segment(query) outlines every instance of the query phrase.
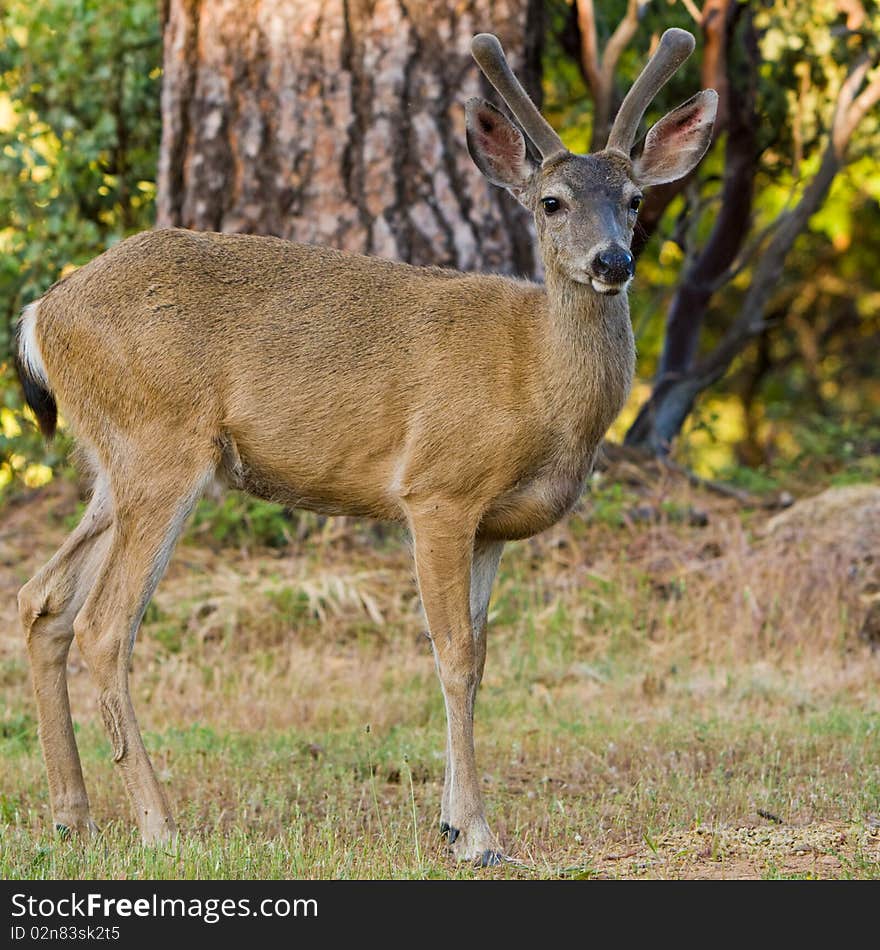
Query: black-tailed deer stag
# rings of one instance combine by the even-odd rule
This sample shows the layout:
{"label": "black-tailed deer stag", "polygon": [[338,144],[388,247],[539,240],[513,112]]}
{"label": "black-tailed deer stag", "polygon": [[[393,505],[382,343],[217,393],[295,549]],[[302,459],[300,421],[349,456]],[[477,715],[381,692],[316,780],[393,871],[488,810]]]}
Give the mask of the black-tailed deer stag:
{"label": "black-tailed deer stag", "polygon": [[[94,679],[112,748],[145,841],[163,840],[174,833],[174,820],[141,738],[129,692],[128,667],[137,629],[189,512],[210,479],[295,507],[404,522],[412,533],[417,578],[447,710],[447,760],[440,819],[455,857],[495,864],[502,854],[485,818],[473,741],[474,704],[485,661],[487,605],[504,542],[533,535],[558,521],[578,498],[600,441],[628,395],[634,368],[634,347],[626,291],[635,269],[629,246],[643,187],[677,179],[695,167],[709,144],[717,96],[703,91],[652,126],[637,157],[631,157],[636,130],[652,97],[693,50],[693,36],[670,29],[622,104],[605,150],[585,157],[568,152],[512,75],[496,37],[483,33],[473,40],[473,55],[520,125],[478,98],[466,103],[467,140],[474,162],[492,183],[506,188],[533,213],[547,283],[418,267],[258,236],[165,230],[142,233],[117,245],[60,282],[24,310],[20,324],[19,370],[27,399],[47,435],[54,431],[58,404],[88,454],[95,474],[92,500],[79,526],[18,596],[29,651],[54,822],[79,833],[94,830],[70,716],[65,663],[74,636]],[[523,132],[542,158],[532,161]]]}

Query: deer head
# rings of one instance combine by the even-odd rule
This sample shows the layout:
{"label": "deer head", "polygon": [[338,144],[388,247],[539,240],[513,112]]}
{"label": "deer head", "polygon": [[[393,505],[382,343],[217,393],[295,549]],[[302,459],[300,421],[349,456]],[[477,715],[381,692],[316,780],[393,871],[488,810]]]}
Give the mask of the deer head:
{"label": "deer head", "polygon": [[[656,51],[624,99],[603,151],[586,155],[572,154],[538,111],[510,69],[499,41],[492,34],[479,34],[471,41],[474,58],[514,115],[520,128],[485,100],[473,98],[466,103],[467,144],[473,161],[490,182],[508,189],[534,215],[538,241],[548,277],[559,276],[590,287],[599,294],[614,295],[625,289],[634,274],[634,259],[629,249],[643,188],[680,179],[695,167],[709,146],[718,98],[715,90],[704,90],[672,111],[650,129],[640,150],[633,149],[637,128],[651,100],[695,48],[694,36],[681,29],[669,29],[664,33]],[[541,157],[540,164],[529,156],[523,131]]]}

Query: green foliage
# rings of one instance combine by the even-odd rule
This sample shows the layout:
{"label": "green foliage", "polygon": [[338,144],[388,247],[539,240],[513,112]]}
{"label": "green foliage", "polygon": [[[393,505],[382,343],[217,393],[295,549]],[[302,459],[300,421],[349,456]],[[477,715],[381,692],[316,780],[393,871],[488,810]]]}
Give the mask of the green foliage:
{"label": "green foliage", "polygon": [[[772,324],[761,347],[752,346],[737,361],[733,371],[713,390],[710,407],[698,408],[678,446],[691,466],[712,475],[761,461],[788,472],[805,461],[805,453],[818,449],[810,435],[812,424],[839,427],[843,419],[864,419],[874,414],[880,387],[880,363],[873,357],[880,342],[880,298],[875,277],[880,270],[880,182],[875,158],[880,148],[880,120],[876,108],[865,117],[849,145],[847,166],[838,175],[827,199],[788,255],[767,315]],[[880,67],[880,4],[875,0],[845,8],[835,0],[770,0],[751,6],[758,32],[761,62],[757,93],[759,165],[756,179],[752,238],[797,201],[819,166],[841,84],[855,63],[865,55],[872,64],[869,82]],[[684,268],[703,245],[718,213],[725,144],[723,135],[701,164],[693,184],[674,201],[639,261],[639,276],[631,294],[642,379],[649,381],[655,372],[665,333],[665,317]],[[548,35],[544,65],[546,110],[571,149],[587,150],[593,109],[578,63],[578,42],[572,38],[576,14],[565,0],[549,2]],[[651,38],[672,25],[700,33],[681,2],[650,3],[634,39],[620,60],[617,85],[621,94],[639,71]],[[711,350],[737,315],[752,278],[754,259],[713,300],[701,341],[704,352]],[[647,126],[700,85],[700,40],[696,53],[649,108]],[[625,13],[626,0],[594,5],[600,51]],[[733,44],[734,63],[743,56],[743,43]],[[858,467],[863,473],[876,470],[870,461]],[[732,98],[741,94],[733,83]]]}
{"label": "green foliage", "polygon": [[[767,312],[770,326],[762,343],[747,350],[721,385],[716,407],[720,414],[744,416],[744,429],[728,424],[725,438],[730,465],[738,452],[753,463],[758,456],[782,475],[823,476],[843,463],[838,451],[849,439],[827,437],[852,426],[863,429],[874,414],[880,382],[880,368],[872,355],[880,338],[880,298],[876,291],[876,274],[880,268],[880,237],[876,154],[880,144],[880,127],[875,110],[865,117],[849,144],[847,166],[838,174],[826,201],[797,240],[781,273]],[[762,63],[758,92],[760,162],[755,191],[753,235],[794,205],[818,168],[828,137],[840,87],[856,61],[866,55],[875,65],[880,57],[880,4],[864,3],[864,16],[845,23],[840,4],[827,0],[812,4],[777,0],[756,10]],[[737,311],[749,286],[753,267],[747,265],[739,277],[715,298],[703,348],[712,347]],[[877,441],[857,439],[852,443],[876,455]],[[864,479],[875,468],[869,459],[855,467]]]}
{"label": "green foliage", "polygon": [[161,41],[156,0],[41,0],[37,3],[9,0],[0,14],[0,380],[5,408],[0,445],[0,484],[40,478],[23,460],[56,466],[62,453],[57,450],[43,451],[30,423],[25,421],[9,358],[14,321],[22,306],[37,297],[70,268],[81,265],[129,233],[151,227],[154,218],[155,174],[160,128]]}
{"label": "green foliage", "polygon": [[218,500],[203,498],[198,504],[189,530],[192,535],[209,539],[220,546],[233,547],[247,547],[253,544],[282,549],[291,543],[293,515],[281,505],[230,492]]}
{"label": "green foliage", "polygon": [[[23,407],[9,357],[13,324],[22,306],[42,293],[51,283],[126,235],[153,225],[160,114],[161,41],[158,4],[153,0],[7,0],[0,11],[0,492],[46,481],[67,456],[65,435],[46,448]],[[876,109],[865,118],[849,148],[849,162],[787,260],[768,313],[771,324],[761,347],[748,349],[713,393],[711,408],[697,412],[683,441],[689,464],[709,474],[746,465],[796,466],[816,445],[810,427],[819,419],[833,426],[872,415],[880,392],[880,363],[874,357],[880,338],[880,225],[880,177],[876,173],[880,125]],[[760,166],[756,182],[754,235],[797,199],[819,164],[841,82],[858,57],[880,58],[880,4],[875,0],[844,8],[835,0],[772,0],[752,6],[760,36],[761,68],[758,91]],[[662,344],[665,315],[683,270],[706,238],[718,212],[725,143],[722,137],[704,160],[693,184],[673,202],[640,260],[632,297],[642,379],[651,380]],[[591,137],[592,105],[577,59],[576,9],[570,0],[545,0],[544,109],[571,149],[585,151]],[[649,3],[618,68],[617,89],[622,92],[638,72],[654,37],[672,25],[699,32],[683,2]],[[701,345],[710,350],[736,316],[753,274],[749,264],[714,298]],[[701,46],[661,93],[648,111],[648,125],[699,87]],[[278,510],[257,506],[246,517],[266,544],[284,544],[290,527]],[[201,515],[217,542],[239,544],[236,502]],[[623,16],[628,0],[594,4],[601,50]],[[871,478],[871,462],[847,467]]]}
{"label": "green foliage", "polygon": [[624,525],[626,521],[626,513],[633,505],[635,499],[632,493],[625,491],[622,485],[617,482],[606,484],[600,481],[594,481],[588,494],[590,520],[613,527],[619,527]]}
{"label": "green foliage", "polygon": [[718,473],[723,480],[754,494],[760,496],[776,491],[779,487],[778,479],[763,467],[759,468],[742,465],[728,465]]}
{"label": "green foliage", "polygon": [[15,795],[8,795],[4,793],[0,793],[0,823],[5,824],[10,824],[18,821],[21,813],[21,802],[19,796]]}
{"label": "green foliage", "polygon": [[798,492],[819,484],[845,485],[879,481],[880,477],[880,424],[874,417],[848,418],[810,412],[793,423],[788,435],[794,450],[790,456],[782,454],[774,460],[772,465],[750,466],[732,464],[722,467],[718,474],[722,479],[759,495],[774,492],[785,486]]}
{"label": "green foliage", "polygon": [[283,586],[275,590],[269,591],[267,595],[269,601],[291,626],[298,626],[312,620],[314,615],[308,595],[304,590],[290,586]]}
{"label": "green foliage", "polygon": [[0,720],[0,749],[10,754],[15,751],[23,751],[31,748],[36,744],[37,736],[37,722],[30,713],[23,712]]}
{"label": "green foliage", "polygon": [[801,421],[794,433],[798,451],[790,463],[791,470],[808,479],[829,478],[835,484],[849,484],[877,480],[880,476],[880,420],[875,416],[861,418],[837,418],[826,415],[812,415]]}

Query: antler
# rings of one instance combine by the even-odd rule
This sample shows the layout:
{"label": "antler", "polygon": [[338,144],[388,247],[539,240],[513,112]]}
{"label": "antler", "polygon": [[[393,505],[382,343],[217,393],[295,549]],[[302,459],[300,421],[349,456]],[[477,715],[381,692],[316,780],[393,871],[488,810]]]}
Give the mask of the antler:
{"label": "antler", "polygon": [[493,34],[484,33],[474,36],[471,46],[472,55],[485,75],[501,96],[545,161],[557,153],[567,151],[560,138],[539,112],[509,67],[499,40]]}
{"label": "antler", "polygon": [[607,148],[618,150],[629,156],[639,124],[649,104],[657,93],[693,51],[696,42],[693,35],[683,29],[671,28],[663,33],[656,51],[630,89],[618,112],[609,135]]}

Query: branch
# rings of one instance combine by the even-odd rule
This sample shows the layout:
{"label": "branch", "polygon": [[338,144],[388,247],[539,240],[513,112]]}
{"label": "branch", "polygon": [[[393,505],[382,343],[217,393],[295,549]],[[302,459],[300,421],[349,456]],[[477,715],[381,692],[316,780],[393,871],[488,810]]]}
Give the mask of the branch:
{"label": "branch", "polygon": [[682,0],[683,5],[687,11],[692,17],[696,23],[700,23],[702,18],[702,13],[693,1],[694,0]]}
{"label": "branch", "polygon": [[627,11],[607,42],[602,59],[602,78],[608,89],[613,89],[613,83],[614,75],[620,56],[636,33],[640,19],[651,0],[628,0]]}
{"label": "branch", "polygon": [[878,68],[873,79],[857,97],[856,92],[867,74],[870,64],[866,56],[858,62],[842,85],[832,127],[832,139],[839,158],[842,162],[847,147],[854,132],[870,109],[880,101],[880,68]]}
{"label": "branch", "polygon": [[775,496],[760,496],[726,483],[704,478],[672,460],[667,458],[653,456],[640,449],[603,440],[596,468],[604,472],[614,468],[619,475],[626,471],[627,478],[640,482],[644,481],[645,468],[649,465],[660,475],[671,473],[683,476],[691,485],[735,500],[743,506],[749,508],[763,508],[773,510],[788,507],[794,502],[789,492],[782,492]]}
{"label": "branch", "polygon": [[[725,160],[721,207],[708,239],[683,276],[670,306],[658,377],[686,372],[692,364],[705,314],[720,276],[729,269],[739,253],[750,228],[754,181],[757,170],[756,131],[758,124],[755,108],[759,53],[750,13],[746,12],[746,19],[741,37],[747,64],[744,73],[743,88],[736,90],[735,102],[729,106],[729,131],[725,147]],[[728,36],[728,43],[732,43],[737,36],[732,29]]]}
{"label": "branch", "polygon": [[592,0],[577,0],[576,4],[577,14],[577,20],[581,36],[581,65],[595,103],[601,84],[600,60],[598,50],[594,7]]}
{"label": "branch", "polygon": [[[701,81],[703,88],[714,88],[719,94],[718,109],[713,131],[713,141],[717,140],[727,126],[729,92],[727,78],[727,54],[728,46],[738,18],[746,8],[733,0],[706,0],[699,19],[702,35]],[[693,172],[683,179],[650,189],[643,207],[639,215],[639,221],[632,245],[632,252],[637,259],[650,238],[655,232],[668,206],[687,186],[694,176]]]}
{"label": "branch", "polygon": [[594,116],[590,150],[597,151],[604,147],[609,133],[614,94],[614,75],[621,55],[637,32],[639,21],[651,0],[628,0],[626,12],[609,39],[601,56],[598,51],[596,21],[593,0],[576,0],[577,16],[581,37],[581,64],[594,101]]}
{"label": "branch", "polygon": [[846,25],[849,30],[854,31],[859,29],[862,25],[866,16],[864,8],[860,0],[837,0],[837,4],[838,10],[846,14],[847,18]]}
{"label": "branch", "polygon": [[847,146],[860,121],[880,96],[880,76],[875,77],[860,94],[856,95],[868,71],[868,60],[862,59],[854,66],[840,90],[829,135],[819,168],[804,190],[795,207],[780,214],[775,221],[776,227],[756,265],[749,288],[737,319],[725,334],[713,352],[690,371],[669,376],[659,384],[627,434],[627,445],[648,445],[656,454],[665,455],[700,393],[723,377],[734,360],[767,325],[764,315],[770,297],[777,285],[786,259],[796,240],[825,199],[836,175],[843,165]]}
{"label": "branch", "polygon": [[751,10],[746,6],[733,0],[706,0],[699,23],[703,34],[703,44],[700,76],[703,88],[714,88],[719,94],[718,111],[716,115],[714,132],[715,138],[727,127],[728,111],[730,100],[730,87],[728,62],[731,52],[732,38],[741,15],[746,14],[751,16]]}
{"label": "branch", "polygon": [[794,499],[789,493],[784,491],[774,496],[763,497],[730,484],[702,477],[668,458],[663,458],[662,464],[685,477],[693,487],[700,488],[735,500],[745,507],[773,510],[783,509],[789,507],[794,503]]}

